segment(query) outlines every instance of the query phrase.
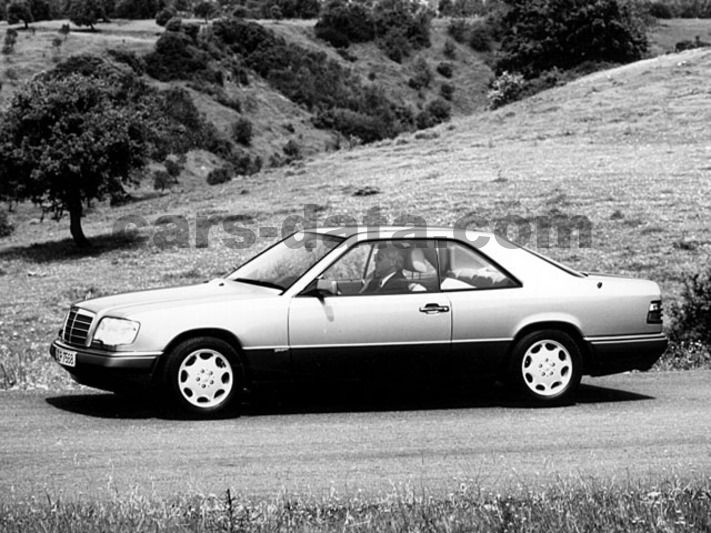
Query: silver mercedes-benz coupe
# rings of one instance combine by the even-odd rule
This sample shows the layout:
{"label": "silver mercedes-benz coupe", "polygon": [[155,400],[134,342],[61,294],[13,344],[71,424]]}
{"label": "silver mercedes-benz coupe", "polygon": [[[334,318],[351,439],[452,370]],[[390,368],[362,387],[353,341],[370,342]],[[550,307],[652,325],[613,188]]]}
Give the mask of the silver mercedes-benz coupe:
{"label": "silver mercedes-benz coupe", "polygon": [[570,400],[583,375],[600,375],[651,367],[665,350],[660,289],[653,281],[578,272],[494,234],[453,228],[348,227],[302,230],[271,246],[223,278],[196,285],[126,293],[72,304],[58,337],[51,346],[51,355],[80,383],[107,390],[125,391],[142,384],[158,392],[180,409],[200,415],[212,415],[227,409],[244,390],[263,382],[314,380],[438,379],[449,375],[467,380],[486,376],[514,385],[532,402],[552,404]]}

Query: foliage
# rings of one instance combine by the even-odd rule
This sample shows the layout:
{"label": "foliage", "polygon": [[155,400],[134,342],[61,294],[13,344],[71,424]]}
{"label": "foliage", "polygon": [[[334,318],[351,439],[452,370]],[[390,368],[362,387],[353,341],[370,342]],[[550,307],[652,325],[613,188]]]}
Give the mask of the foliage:
{"label": "foliage", "polygon": [[408,85],[413,89],[418,90],[429,87],[432,81],[433,77],[432,73],[425,59],[423,58],[418,58],[418,60],[414,62],[413,66],[414,74],[408,81]]}
{"label": "foliage", "polygon": [[151,76],[162,81],[168,81],[178,79],[201,79],[213,83],[222,83],[221,73],[210,65],[211,56],[208,52],[201,49],[193,39],[184,32],[166,31],[157,40],[154,51],[145,56],[146,72]]}
{"label": "foliage", "polygon": [[429,102],[425,108],[415,117],[417,128],[420,129],[426,129],[437,125],[449,119],[451,115],[451,106],[448,102],[441,98],[437,98]]}
{"label": "foliage", "polygon": [[206,180],[209,185],[215,185],[224,183],[229,181],[232,179],[233,169],[228,165],[211,170],[208,174]]}
{"label": "foliage", "polygon": [[176,11],[171,7],[165,7],[159,11],[156,15],[156,23],[157,25],[165,27],[168,22],[176,16]]}
{"label": "foliage", "polygon": [[689,342],[697,341],[705,344],[707,348],[711,349],[711,267],[707,266],[704,270],[692,275],[687,275],[684,280],[684,287],[679,304],[672,307],[670,314],[671,324],[669,332],[672,340],[678,342],[684,341]]}
{"label": "foliage", "polygon": [[130,19],[153,19],[158,11],[158,0],[119,0],[115,7],[114,13],[116,17]]}
{"label": "foliage", "polygon": [[0,210],[0,238],[6,237],[12,234],[14,230],[14,227],[10,221],[6,210]]}
{"label": "foliage", "polygon": [[667,3],[659,1],[651,2],[648,6],[648,13],[653,17],[661,19],[668,19],[673,18],[673,13],[671,7]]}
{"label": "foliage", "polygon": [[440,0],[439,5],[439,13],[441,16],[458,17],[469,17],[484,16],[499,8],[500,0]]}
{"label": "foliage", "polygon": [[162,159],[167,152],[180,153],[192,148],[209,146],[217,136],[200,116],[186,91],[175,88],[162,92],[150,88],[128,68],[116,66],[96,56],[75,56],[31,80],[16,93],[0,125],[0,199],[31,200],[59,218],[69,211],[71,233],[78,245],[88,244],[81,228],[83,204],[92,199],[125,195],[125,187],[134,184],[138,178],[136,171],[143,168],[149,157]]}
{"label": "foliage", "polygon": [[510,73],[505,71],[490,82],[490,89],[487,94],[487,98],[491,109],[495,109],[518,99],[523,92],[526,86],[526,81],[522,75],[517,73]]}
{"label": "foliage", "polygon": [[485,52],[490,51],[492,47],[493,35],[490,19],[470,21],[462,18],[454,18],[450,20],[447,29],[449,35],[458,42],[463,43],[467,43],[474,51]]}
{"label": "foliage", "polygon": [[206,22],[218,13],[218,8],[213,2],[209,1],[203,1],[196,5],[193,11],[196,17],[203,18]]}
{"label": "foliage", "polygon": [[389,125],[380,117],[342,108],[335,108],[319,114],[315,121],[315,126],[332,129],[337,131],[349,138],[356,137],[362,142],[367,143],[376,141],[385,137],[391,136],[389,129]]}
{"label": "foliage", "polygon": [[443,53],[444,57],[451,60],[456,59],[456,45],[452,40],[448,38],[445,42],[443,49]]}
{"label": "foliage", "polygon": [[455,88],[452,84],[448,83],[443,83],[440,88],[440,94],[442,98],[448,101],[452,100]]}
{"label": "foliage", "polygon": [[354,2],[346,2],[342,0],[332,0],[325,5],[315,26],[315,35],[337,47],[346,46],[351,42],[367,42],[373,40],[375,36],[374,26],[371,11],[365,4]]}
{"label": "foliage", "polygon": [[335,46],[344,47],[353,42],[366,42],[374,40],[385,52],[387,56],[398,62],[409,55],[411,50],[430,46],[430,25],[433,14],[424,4],[410,0],[382,0],[371,4],[363,2],[348,2],[344,0],[332,0],[325,5],[315,27],[316,35]]}
{"label": "foliage", "polygon": [[453,65],[448,62],[441,62],[437,65],[436,69],[439,74],[446,78],[451,78],[453,74]]}
{"label": "foliage", "polygon": [[132,51],[116,49],[108,49],[107,54],[115,61],[127,65],[138,75],[142,75],[145,71],[146,67],[144,59]]}
{"label": "foliage", "polygon": [[665,5],[667,5],[671,11],[673,17],[684,18],[711,18],[711,0],[665,0]]}
{"label": "foliage", "polygon": [[182,19],[178,17],[174,17],[166,22],[165,27],[166,31],[179,32],[182,30]]}
{"label": "foliage", "polygon": [[297,142],[293,139],[290,139],[283,147],[283,152],[287,157],[289,161],[300,159],[303,158],[301,148]]}
{"label": "foliage", "polygon": [[164,164],[166,171],[170,177],[176,178],[181,173],[183,168],[181,164],[172,158],[165,158]]}
{"label": "foliage", "polygon": [[71,22],[78,26],[88,26],[94,32],[94,25],[100,20],[104,18],[103,6],[100,0],[68,0],[66,7],[66,14]]}
{"label": "foliage", "polygon": [[8,24],[15,24],[22,21],[26,30],[28,27],[29,23],[34,22],[34,18],[31,11],[29,3],[23,0],[15,0],[8,5],[6,15]]}
{"label": "foliage", "polygon": [[18,36],[17,30],[13,28],[7,28],[5,35],[2,51],[3,54],[10,54],[14,52],[14,48],[16,44]]}
{"label": "foliage", "polygon": [[240,117],[231,125],[232,137],[234,141],[245,146],[250,146],[253,134],[253,129],[252,122],[248,119],[244,117]]}
{"label": "foliage", "polygon": [[158,190],[162,191],[168,188],[170,188],[178,183],[178,180],[168,172],[164,170],[155,170],[153,174],[153,186],[154,190]]}
{"label": "foliage", "polygon": [[622,63],[640,59],[647,49],[647,39],[642,23],[634,16],[631,8],[614,0],[506,0],[508,8],[502,16],[501,23],[504,33],[501,40],[501,49],[496,65],[497,72],[510,71],[520,72],[527,77],[533,77],[542,71],[555,67],[569,69],[587,61],[604,61]]}

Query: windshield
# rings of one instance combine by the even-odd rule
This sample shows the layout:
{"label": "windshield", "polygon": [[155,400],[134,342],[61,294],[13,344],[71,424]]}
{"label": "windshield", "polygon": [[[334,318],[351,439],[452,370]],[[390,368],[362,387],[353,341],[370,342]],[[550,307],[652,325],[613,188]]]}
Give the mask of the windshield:
{"label": "windshield", "polygon": [[231,280],[255,284],[285,290],[328,253],[345,239],[339,237],[309,232],[298,232],[271,247],[241,266],[227,277]]}

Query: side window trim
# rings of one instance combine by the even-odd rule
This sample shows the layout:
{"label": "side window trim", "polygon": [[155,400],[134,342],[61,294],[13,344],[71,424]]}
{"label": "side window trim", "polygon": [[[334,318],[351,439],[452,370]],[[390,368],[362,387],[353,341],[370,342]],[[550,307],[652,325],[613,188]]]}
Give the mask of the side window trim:
{"label": "side window trim", "polygon": [[[468,292],[473,291],[496,290],[519,288],[523,287],[523,283],[506,269],[487,255],[466,243],[456,239],[439,237],[436,245],[437,253],[437,262],[439,285],[440,292],[450,293],[455,292]],[[486,262],[497,269],[501,273],[515,284],[511,286],[501,287],[486,287],[476,288],[478,287],[455,289],[442,289],[441,284],[441,261],[439,255],[441,251],[447,249],[449,243],[458,245],[480,257]]]}

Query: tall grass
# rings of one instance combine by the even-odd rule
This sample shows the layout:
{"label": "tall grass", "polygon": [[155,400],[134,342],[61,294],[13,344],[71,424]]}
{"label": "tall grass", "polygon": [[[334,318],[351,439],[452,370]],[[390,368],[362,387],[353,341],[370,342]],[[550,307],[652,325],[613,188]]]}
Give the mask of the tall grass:
{"label": "tall grass", "polygon": [[536,491],[523,491],[515,495],[485,494],[466,484],[444,497],[434,497],[424,490],[397,490],[378,498],[355,496],[345,498],[333,495],[320,499],[281,495],[273,499],[253,500],[234,496],[229,490],[221,497],[213,495],[178,496],[165,500],[145,498],[136,495],[116,496],[109,501],[65,501],[49,496],[13,504],[0,503],[0,530],[7,532],[111,531],[116,532],[157,531],[381,531],[586,532],[605,531],[646,532],[711,531],[711,477],[687,481],[675,478],[658,483],[640,482],[614,483],[580,480],[564,482]]}

